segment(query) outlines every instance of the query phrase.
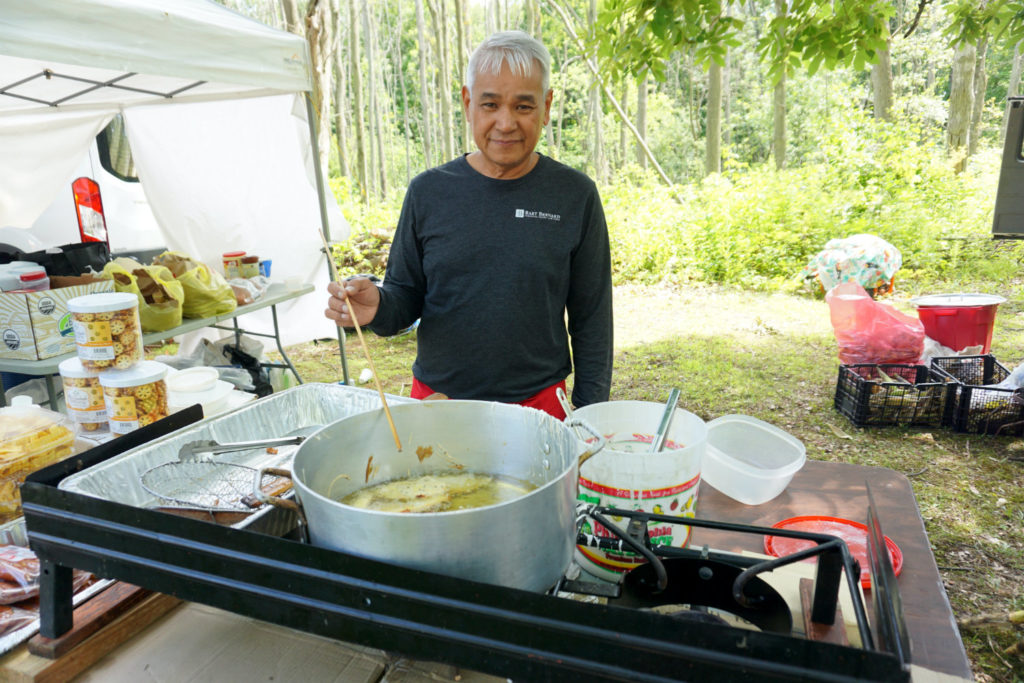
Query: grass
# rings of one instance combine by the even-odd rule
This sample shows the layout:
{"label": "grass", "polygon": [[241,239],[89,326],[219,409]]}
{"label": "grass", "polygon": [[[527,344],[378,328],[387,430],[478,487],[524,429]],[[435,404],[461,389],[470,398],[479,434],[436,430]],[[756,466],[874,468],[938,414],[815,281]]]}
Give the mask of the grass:
{"label": "grass", "polygon": [[[1024,609],[1024,439],[954,433],[950,430],[888,427],[857,428],[832,408],[839,359],[825,302],[807,296],[757,293],[719,288],[687,289],[621,286],[615,290],[616,342],[612,400],[662,400],[673,385],[682,389],[680,405],[706,420],[732,413],[753,415],[787,430],[805,443],[809,459],[888,467],[909,476],[950,601],[957,619]],[[961,630],[978,681],[1024,681],[1024,658],[1002,653],[1022,637],[1021,630],[1008,626]],[[386,339],[365,335],[386,392],[408,396],[416,334]],[[992,353],[1011,369],[1024,359],[1024,302],[1012,299],[998,311]],[[342,375],[336,339],[293,346],[287,350],[306,381],[336,382]],[[347,356],[350,376],[356,379],[367,364],[354,334],[348,335]],[[888,301],[905,312],[912,310],[900,293]]]}

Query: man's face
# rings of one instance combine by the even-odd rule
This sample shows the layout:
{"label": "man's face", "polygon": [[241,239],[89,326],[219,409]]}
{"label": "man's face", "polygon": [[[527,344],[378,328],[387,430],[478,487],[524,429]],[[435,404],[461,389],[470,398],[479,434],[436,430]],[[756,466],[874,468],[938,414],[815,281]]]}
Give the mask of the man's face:
{"label": "man's face", "polygon": [[475,143],[482,154],[482,173],[495,178],[513,178],[521,176],[532,168],[532,155],[544,125],[548,124],[552,92],[543,92],[540,66],[535,64],[531,74],[527,76],[515,75],[504,62],[499,74],[477,73],[471,93],[464,85],[462,92],[465,113],[471,127]]}

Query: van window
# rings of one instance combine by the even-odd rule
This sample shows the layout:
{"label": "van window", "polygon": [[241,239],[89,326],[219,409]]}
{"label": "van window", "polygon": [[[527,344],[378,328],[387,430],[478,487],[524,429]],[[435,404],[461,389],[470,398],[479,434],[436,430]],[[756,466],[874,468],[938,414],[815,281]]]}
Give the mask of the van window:
{"label": "van window", "polygon": [[108,172],[124,181],[133,182],[139,182],[135,169],[122,116],[118,113],[97,137],[98,150],[101,164]]}

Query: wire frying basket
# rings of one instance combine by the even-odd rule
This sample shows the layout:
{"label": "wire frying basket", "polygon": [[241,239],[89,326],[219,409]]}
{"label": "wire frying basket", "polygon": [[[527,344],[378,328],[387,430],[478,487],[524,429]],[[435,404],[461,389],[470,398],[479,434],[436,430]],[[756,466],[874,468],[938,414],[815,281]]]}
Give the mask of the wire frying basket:
{"label": "wire frying basket", "polygon": [[180,507],[218,511],[253,512],[260,504],[253,495],[256,488],[260,486],[259,469],[232,463],[205,461],[171,461],[153,467],[140,474],[140,483],[145,490],[159,499]]}

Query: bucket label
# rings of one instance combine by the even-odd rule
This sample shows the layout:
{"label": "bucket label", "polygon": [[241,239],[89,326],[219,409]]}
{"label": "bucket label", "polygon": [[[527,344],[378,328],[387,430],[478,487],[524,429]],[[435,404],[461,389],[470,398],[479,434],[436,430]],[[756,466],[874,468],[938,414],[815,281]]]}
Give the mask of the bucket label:
{"label": "bucket label", "polygon": [[[584,477],[579,478],[578,500],[592,504],[624,509],[641,510],[658,514],[692,518],[695,514],[696,497],[700,479],[698,475],[682,483],[653,489],[626,489],[590,480]],[[632,552],[576,546],[585,558],[605,571],[618,573],[630,570],[641,562],[638,555]],[[659,521],[649,521],[648,534],[652,545],[684,547],[687,543],[691,530],[689,526],[671,524]],[[615,534],[599,523],[586,519],[581,527],[582,533],[600,538],[618,538]],[[611,517],[612,522],[624,529],[628,521],[620,517]]]}

